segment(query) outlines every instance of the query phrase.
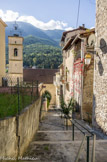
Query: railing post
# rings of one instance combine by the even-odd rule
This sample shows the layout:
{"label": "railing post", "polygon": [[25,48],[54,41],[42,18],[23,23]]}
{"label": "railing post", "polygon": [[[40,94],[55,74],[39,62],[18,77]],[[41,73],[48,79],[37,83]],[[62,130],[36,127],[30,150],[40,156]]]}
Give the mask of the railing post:
{"label": "railing post", "polygon": [[74,141],[74,123],[72,126],[72,141]]}
{"label": "railing post", "polygon": [[95,162],[95,145],[96,139],[96,135],[94,133],[93,143],[92,156],[92,160],[90,161]]}
{"label": "railing post", "polygon": [[76,157],[75,162],[78,162],[79,160],[80,154],[82,151],[83,147],[86,137],[86,135],[84,135],[84,136],[79,149]]}
{"label": "railing post", "polygon": [[18,116],[20,113],[20,99],[19,86],[19,78],[17,78],[17,89],[18,101]]}
{"label": "railing post", "polygon": [[89,162],[89,138],[91,137],[87,136],[87,162]]}

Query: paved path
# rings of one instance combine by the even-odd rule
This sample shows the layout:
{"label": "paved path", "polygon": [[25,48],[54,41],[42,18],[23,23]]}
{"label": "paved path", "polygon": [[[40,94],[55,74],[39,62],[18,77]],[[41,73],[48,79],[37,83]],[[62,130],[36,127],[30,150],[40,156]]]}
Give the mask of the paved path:
{"label": "paved path", "polygon": [[[30,143],[29,147],[26,151],[24,155],[25,159],[29,157],[29,161],[32,158],[36,162],[74,162],[80,145],[83,138],[83,136],[81,132],[76,129],[75,132],[75,141],[72,141],[72,129],[70,125],[69,130],[66,130],[66,128],[64,125],[64,119],[61,119],[60,116],[60,112],[54,109],[49,111],[40,124],[39,129],[35,136],[34,137],[33,141]],[[98,138],[96,139],[98,139],[96,143],[96,162],[107,162],[107,141],[105,140],[101,140]],[[83,152],[80,156],[79,162],[85,162],[86,160],[86,142],[84,145]],[[91,144],[90,149],[90,153],[92,150],[92,141],[90,141]]]}

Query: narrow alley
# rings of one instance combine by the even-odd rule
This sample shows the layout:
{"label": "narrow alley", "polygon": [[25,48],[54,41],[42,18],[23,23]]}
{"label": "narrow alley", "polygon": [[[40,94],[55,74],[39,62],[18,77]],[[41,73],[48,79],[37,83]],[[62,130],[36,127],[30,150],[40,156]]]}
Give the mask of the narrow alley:
{"label": "narrow alley", "polygon": [[[74,162],[76,157],[83,138],[83,134],[78,130],[75,127],[75,139],[76,140],[72,141],[72,126],[69,126],[67,131],[64,123],[64,118],[61,118],[61,115],[59,110],[53,108],[49,110],[47,114],[42,120],[40,124],[39,128],[33,139],[25,153],[23,157],[23,159],[28,160],[32,159],[33,161],[40,162]],[[97,138],[96,143],[95,156],[96,162],[107,162],[106,154],[107,142],[106,140],[103,140],[98,137]],[[86,141],[85,141],[82,152],[79,159],[79,162],[85,162],[86,160]],[[92,141],[90,141],[90,155],[91,157],[92,145]]]}

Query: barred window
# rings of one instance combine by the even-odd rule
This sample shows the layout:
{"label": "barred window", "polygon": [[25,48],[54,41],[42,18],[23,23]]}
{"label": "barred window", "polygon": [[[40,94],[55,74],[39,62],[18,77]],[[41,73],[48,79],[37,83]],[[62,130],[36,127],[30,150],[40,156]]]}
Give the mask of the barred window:
{"label": "barred window", "polygon": [[16,47],[14,50],[14,56],[18,56],[18,49]]}

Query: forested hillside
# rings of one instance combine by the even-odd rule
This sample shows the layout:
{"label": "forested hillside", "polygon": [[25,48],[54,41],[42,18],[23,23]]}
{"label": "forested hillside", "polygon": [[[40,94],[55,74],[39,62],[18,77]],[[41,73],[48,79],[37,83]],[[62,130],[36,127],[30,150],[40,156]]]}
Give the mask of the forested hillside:
{"label": "forested hillside", "polygon": [[61,49],[59,48],[47,45],[37,44],[32,44],[30,45],[25,45],[24,48],[24,67],[29,67],[36,66],[36,68],[53,68],[51,69],[56,68],[54,69],[58,68],[58,67],[61,63],[62,62]]}

